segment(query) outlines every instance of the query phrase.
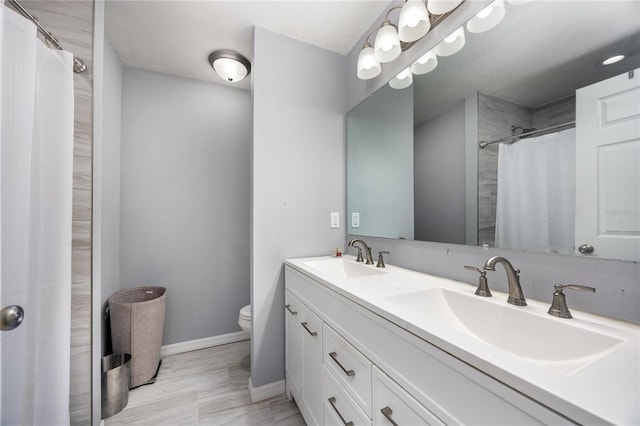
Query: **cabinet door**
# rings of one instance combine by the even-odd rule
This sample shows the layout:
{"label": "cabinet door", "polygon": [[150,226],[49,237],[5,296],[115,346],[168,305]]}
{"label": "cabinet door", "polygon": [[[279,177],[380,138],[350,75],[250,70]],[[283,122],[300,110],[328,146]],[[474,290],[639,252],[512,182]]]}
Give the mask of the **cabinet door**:
{"label": "cabinet door", "polygon": [[302,327],[303,353],[303,382],[302,389],[304,401],[312,418],[308,423],[317,424],[322,424],[323,417],[322,398],[322,339],[323,329],[321,319],[305,306],[303,306],[303,320],[300,325]]}
{"label": "cabinet door", "polygon": [[286,389],[287,395],[301,400],[302,394],[303,348],[303,330],[300,324],[302,315],[302,303],[287,290],[285,293],[285,323],[286,339],[285,343],[286,347]]}
{"label": "cabinet door", "polygon": [[330,327],[324,323],[324,349],[323,353],[325,366],[333,373],[336,378],[344,387],[353,399],[357,401],[360,406],[370,418],[372,413],[371,404],[371,373],[372,363],[353,346]]}
{"label": "cabinet door", "polygon": [[348,425],[353,426],[371,426],[371,421],[356,402],[336,379],[334,375],[324,366],[318,369],[322,374],[323,380],[321,388],[323,392],[321,398],[325,404],[324,426],[344,426]]}
{"label": "cabinet door", "polygon": [[374,365],[373,370],[374,415],[374,425],[394,426],[397,425],[445,425],[437,417],[416,400],[383,372]]}

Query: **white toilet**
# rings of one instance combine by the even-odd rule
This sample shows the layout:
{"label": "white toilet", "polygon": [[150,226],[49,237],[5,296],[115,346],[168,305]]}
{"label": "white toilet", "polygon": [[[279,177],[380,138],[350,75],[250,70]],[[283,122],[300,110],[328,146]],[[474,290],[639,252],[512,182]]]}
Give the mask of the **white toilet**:
{"label": "white toilet", "polygon": [[239,315],[238,323],[241,329],[246,332],[250,334],[251,330],[251,305],[248,305],[241,308]]}

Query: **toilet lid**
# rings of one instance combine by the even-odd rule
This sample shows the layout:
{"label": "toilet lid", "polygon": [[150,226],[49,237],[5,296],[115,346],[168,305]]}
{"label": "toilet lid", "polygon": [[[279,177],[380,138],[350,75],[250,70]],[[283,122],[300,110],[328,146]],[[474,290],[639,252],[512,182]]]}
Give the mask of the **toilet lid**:
{"label": "toilet lid", "polygon": [[244,318],[250,319],[251,317],[251,305],[247,305],[240,310],[240,316]]}

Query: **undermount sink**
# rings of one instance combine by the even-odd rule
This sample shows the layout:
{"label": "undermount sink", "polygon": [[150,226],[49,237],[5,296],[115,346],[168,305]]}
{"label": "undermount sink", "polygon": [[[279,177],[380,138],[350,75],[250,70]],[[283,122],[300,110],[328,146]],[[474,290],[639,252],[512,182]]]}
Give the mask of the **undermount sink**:
{"label": "undermount sink", "polygon": [[416,312],[416,321],[427,321],[441,329],[454,333],[459,333],[476,338],[485,343],[523,358],[546,362],[561,362],[572,361],[606,354],[625,342],[621,339],[583,327],[575,321],[554,318],[543,313],[529,311],[529,307],[515,307],[503,302],[439,288],[387,297],[389,302],[409,311]]}
{"label": "undermount sink", "polygon": [[348,259],[340,257],[323,259],[304,262],[305,264],[317,270],[335,277],[343,279],[346,278],[355,278],[368,276],[379,275],[387,273],[386,271],[380,268],[376,268],[375,265],[367,265]]}

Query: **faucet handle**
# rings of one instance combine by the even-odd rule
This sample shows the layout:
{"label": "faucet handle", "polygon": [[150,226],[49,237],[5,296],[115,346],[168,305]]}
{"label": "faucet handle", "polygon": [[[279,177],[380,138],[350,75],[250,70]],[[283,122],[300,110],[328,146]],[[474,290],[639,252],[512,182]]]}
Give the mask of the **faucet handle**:
{"label": "faucet handle", "polygon": [[464,268],[468,270],[472,270],[477,272],[480,274],[478,286],[475,292],[476,295],[484,297],[491,297],[492,295],[488,286],[488,282],[486,276],[486,271],[480,269],[476,267],[472,266],[465,265]]}
{"label": "faucet handle", "polygon": [[360,247],[355,246],[358,250],[357,256],[356,258],[356,262],[362,262],[364,261],[362,253],[362,248]]}
{"label": "faucet handle", "polygon": [[554,290],[552,304],[548,311],[548,314],[554,316],[562,318],[573,318],[567,306],[566,301],[565,295],[563,292],[564,289],[569,289],[588,292],[595,292],[596,288],[580,285],[570,285],[554,284]]}
{"label": "faucet handle", "polygon": [[385,268],[384,257],[383,259],[383,254],[390,254],[390,252],[388,251],[379,251],[378,261],[376,267],[381,268]]}

